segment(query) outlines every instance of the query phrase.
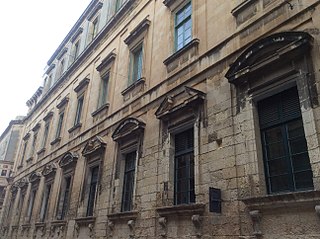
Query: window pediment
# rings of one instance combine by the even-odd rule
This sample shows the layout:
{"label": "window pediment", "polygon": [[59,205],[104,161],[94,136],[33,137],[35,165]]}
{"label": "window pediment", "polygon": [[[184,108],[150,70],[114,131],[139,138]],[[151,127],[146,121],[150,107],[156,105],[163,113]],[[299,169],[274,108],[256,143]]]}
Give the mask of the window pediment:
{"label": "window pediment", "polygon": [[21,180],[17,182],[16,186],[22,189],[26,187],[28,184],[28,179],[26,178],[22,178]]}
{"label": "window pediment", "polygon": [[142,130],[144,130],[145,126],[145,123],[135,118],[128,118],[121,122],[112,135],[113,140],[116,141],[120,140],[126,137],[127,136],[134,134]]}
{"label": "window pediment", "polygon": [[55,163],[49,163],[51,164],[47,164],[42,171],[42,175],[45,177],[49,177],[47,176],[54,174],[56,171],[57,167]]}
{"label": "window pediment", "polygon": [[65,168],[73,166],[77,162],[78,156],[76,153],[72,152],[67,152],[58,163],[60,167],[64,169]]}
{"label": "window pediment", "polygon": [[32,129],[33,132],[39,131],[38,130],[40,127],[40,123],[37,123]]}
{"label": "window pediment", "polygon": [[63,108],[68,102],[69,101],[69,97],[67,96],[65,97],[60,101],[56,107],[59,109]]}
{"label": "window pediment", "polygon": [[34,183],[40,180],[41,176],[41,173],[39,172],[36,172],[32,173],[29,177],[29,181],[30,183]]}
{"label": "window pediment", "polygon": [[82,90],[89,84],[90,80],[91,79],[86,78],[82,80],[74,90],[76,93],[80,92]]}
{"label": "window pediment", "polygon": [[82,152],[82,155],[86,157],[96,153],[102,152],[100,151],[104,150],[106,143],[101,136],[96,136],[96,137],[88,141],[84,148]]}
{"label": "window pediment", "polygon": [[53,113],[51,110],[50,113],[49,111],[43,119],[44,121],[48,121],[52,118],[53,114]]}
{"label": "window pediment", "polygon": [[113,52],[109,53],[102,61],[101,64],[100,64],[96,67],[97,71],[101,72],[101,71],[114,61],[116,57],[116,54]]}
{"label": "window pediment", "polygon": [[195,89],[190,87],[185,86],[184,90],[176,94],[171,96],[167,96],[162,102],[157,110],[155,114],[158,119],[162,119],[163,118],[168,117],[172,114],[192,105],[204,100],[206,95],[204,92]]}
{"label": "window pediment", "polygon": [[236,84],[241,82],[252,73],[257,71],[266,66],[284,59],[290,54],[303,54],[307,48],[311,46],[312,38],[308,33],[302,32],[281,32],[267,37],[258,41],[251,46],[242,53],[234,62],[230,67],[228,71],[225,76],[229,81],[229,83]]}
{"label": "window pediment", "polygon": [[145,18],[142,22],[137,25],[130,33],[128,37],[124,40],[125,44],[130,45],[132,44],[132,42],[145,32],[149,27],[151,22],[147,19],[149,18]]}

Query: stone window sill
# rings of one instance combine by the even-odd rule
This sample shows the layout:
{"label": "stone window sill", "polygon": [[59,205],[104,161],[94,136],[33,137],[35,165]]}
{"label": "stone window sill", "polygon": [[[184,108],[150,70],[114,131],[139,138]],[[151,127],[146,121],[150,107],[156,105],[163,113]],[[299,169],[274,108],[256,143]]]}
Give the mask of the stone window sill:
{"label": "stone window sill", "polygon": [[198,54],[198,48],[200,41],[200,40],[196,38],[194,39],[182,48],[174,53],[166,59],[163,62],[167,68],[167,72],[171,72],[183,64],[187,62],[191,59]]}
{"label": "stone window sill", "polygon": [[18,170],[24,167],[23,166],[22,164],[17,167]]}
{"label": "stone window sill", "polygon": [[27,159],[26,162],[29,163],[33,161],[33,157],[31,157]]}
{"label": "stone window sill", "polygon": [[65,226],[66,225],[66,221],[64,220],[56,220],[51,222],[51,226],[57,227],[58,226]]}
{"label": "stone window sill", "polygon": [[171,216],[178,215],[188,215],[203,214],[205,210],[205,204],[199,203],[195,203],[197,204],[186,204],[170,206],[160,207],[156,208],[156,210],[159,215],[159,216],[163,217],[173,215]]}
{"label": "stone window sill", "polygon": [[95,217],[91,216],[89,217],[87,217],[75,218],[75,222],[79,225],[87,225],[91,223],[94,223],[95,221]]}
{"label": "stone window sill", "polygon": [[31,224],[25,224],[23,225],[20,226],[24,229],[27,228],[29,228],[31,227]]}
{"label": "stone window sill", "polygon": [[37,228],[45,227],[47,225],[43,222],[36,222],[35,225],[36,229]]}
{"label": "stone window sill", "polygon": [[311,191],[295,192],[285,193],[281,194],[269,195],[257,197],[243,198],[242,200],[245,204],[250,210],[266,209],[270,209],[274,210],[275,208],[292,207],[304,205],[316,205],[320,200],[320,191],[319,191],[309,190]]}
{"label": "stone window sill", "polygon": [[109,107],[109,103],[106,103],[104,104],[98,108],[98,109],[91,113],[92,117],[94,117],[99,114],[103,111],[108,109]]}
{"label": "stone window sill", "polygon": [[39,155],[45,152],[46,148],[44,147],[38,151],[37,154],[38,155]]}
{"label": "stone window sill", "polygon": [[144,77],[140,78],[139,80],[137,80],[130,85],[124,90],[120,93],[124,96],[128,94],[128,93],[132,91],[136,88],[138,88],[138,86],[143,85],[145,82],[145,78]]}
{"label": "stone window sill", "polygon": [[61,141],[61,137],[57,137],[57,138],[53,140],[50,144],[53,145]]}
{"label": "stone window sill", "polygon": [[70,133],[71,133],[76,130],[76,129],[81,128],[82,124],[80,123],[79,123],[75,125],[67,131]]}
{"label": "stone window sill", "polygon": [[138,211],[129,211],[127,212],[122,212],[109,214],[107,215],[109,220],[113,221],[122,220],[134,220],[136,219],[138,215]]}

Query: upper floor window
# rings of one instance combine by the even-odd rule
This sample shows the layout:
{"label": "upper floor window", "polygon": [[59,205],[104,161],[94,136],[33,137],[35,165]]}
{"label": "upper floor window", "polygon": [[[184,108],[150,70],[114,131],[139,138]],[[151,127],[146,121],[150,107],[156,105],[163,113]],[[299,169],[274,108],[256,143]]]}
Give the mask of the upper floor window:
{"label": "upper floor window", "polygon": [[50,123],[52,122],[48,121],[46,122],[45,123],[43,136],[42,143],[42,148],[45,148],[46,147],[49,135],[50,125]]}
{"label": "upper floor window", "polygon": [[177,52],[179,50],[189,43],[192,39],[192,6],[190,1],[188,4],[187,4],[175,14],[175,48]]}
{"label": "upper floor window", "polygon": [[78,40],[74,43],[74,48],[73,46],[74,52],[74,59],[75,59],[79,56],[80,50],[80,39]]}
{"label": "upper floor window", "polygon": [[101,78],[99,93],[98,105],[98,109],[107,103],[108,89],[109,82],[110,72],[109,72]]}
{"label": "upper floor window", "polygon": [[143,59],[143,48],[141,43],[139,46],[135,48],[131,51],[130,64],[129,84],[129,85],[141,79],[142,75],[142,70],[143,62],[142,57]]}
{"label": "upper floor window", "polygon": [[56,133],[56,138],[59,138],[61,134],[62,129],[64,120],[64,116],[65,112],[63,111],[62,110],[59,114],[59,116],[58,123]]}
{"label": "upper floor window", "polygon": [[77,102],[77,106],[75,118],[74,123],[74,125],[77,125],[81,123],[81,119],[83,107],[84,101],[84,95],[80,95],[82,96],[78,97]]}

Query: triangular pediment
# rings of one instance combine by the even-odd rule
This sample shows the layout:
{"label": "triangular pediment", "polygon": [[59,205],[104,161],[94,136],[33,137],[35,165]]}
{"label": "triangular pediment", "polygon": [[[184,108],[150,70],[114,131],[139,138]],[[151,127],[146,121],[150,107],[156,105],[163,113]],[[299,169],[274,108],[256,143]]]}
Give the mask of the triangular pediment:
{"label": "triangular pediment", "polygon": [[29,177],[29,181],[30,183],[34,183],[40,180],[41,178],[41,173],[39,172],[36,172],[32,173]]}
{"label": "triangular pediment", "polygon": [[104,150],[106,143],[101,136],[97,136],[92,139],[88,141],[84,148],[82,152],[82,155],[87,156],[89,156],[93,154],[101,152],[103,150]]}
{"label": "triangular pediment", "polygon": [[205,93],[196,89],[189,87],[185,86],[183,90],[175,94],[170,96],[166,96],[164,100],[161,103],[155,114],[158,119],[160,119],[173,113],[184,108],[192,106],[193,104],[197,104],[205,99]]}
{"label": "triangular pediment", "polygon": [[76,153],[72,152],[67,152],[61,159],[58,164],[62,168],[70,167],[74,165],[77,162],[78,156]]}
{"label": "triangular pediment", "polygon": [[293,56],[299,54],[304,54],[306,49],[311,45],[312,40],[312,36],[305,32],[280,32],[259,40],[253,44],[240,55],[234,62],[230,67],[228,71],[225,76],[229,81],[231,83],[235,84],[240,81],[246,76],[255,71],[259,71],[263,67],[268,66],[277,62],[288,59],[289,53]]}
{"label": "triangular pediment", "polygon": [[113,140],[117,141],[118,140],[123,138],[136,132],[140,130],[143,130],[145,126],[145,123],[135,118],[130,117],[121,122],[116,129],[112,135]]}

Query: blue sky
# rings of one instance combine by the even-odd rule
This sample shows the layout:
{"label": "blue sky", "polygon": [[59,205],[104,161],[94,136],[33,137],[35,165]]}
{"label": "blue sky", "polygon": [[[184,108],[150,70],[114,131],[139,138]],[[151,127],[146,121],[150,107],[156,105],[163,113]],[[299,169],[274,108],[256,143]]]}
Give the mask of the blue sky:
{"label": "blue sky", "polygon": [[26,101],[31,97],[42,83],[42,77],[46,63],[74,24],[91,1],[92,0],[57,0],[53,1],[45,0],[31,0],[27,1],[23,0],[13,1],[1,1],[0,6],[0,51],[1,55],[0,60],[1,83],[0,92],[0,136],[12,119],[19,115],[26,115],[27,111]]}

